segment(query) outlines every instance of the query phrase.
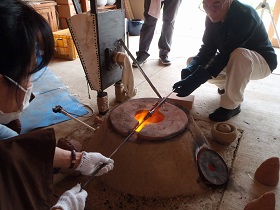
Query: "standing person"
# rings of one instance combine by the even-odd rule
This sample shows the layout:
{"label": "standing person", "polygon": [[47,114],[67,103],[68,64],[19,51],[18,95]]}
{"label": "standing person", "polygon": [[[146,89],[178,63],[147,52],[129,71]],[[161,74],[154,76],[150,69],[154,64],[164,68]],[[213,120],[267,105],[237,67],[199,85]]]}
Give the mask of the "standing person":
{"label": "standing person", "polygon": [[[160,62],[164,65],[171,65],[171,60],[167,57],[171,49],[172,42],[172,38],[176,16],[182,0],[145,0],[144,3],[144,25],[143,23],[140,33],[139,50],[140,51],[136,52],[137,57],[136,59],[139,65],[142,66],[150,55],[148,51],[153,38],[156,26],[160,13],[161,8],[163,8],[163,12],[162,19],[163,23],[162,25],[161,34],[158,42],[159,54],[159,58]],[[136,68],[137,66],[135,62],[131,65]]]}
{"label": "standing person", "polygon": [[[52,32],[46,20],[33,9],[21,0],[0,0],[0,41],[1,45],[0,58],[0,167],[0,209],[11,210],[9,209],[24,210],[30,209],[39,210],[49,210],[52,205],[50,201],[52,194],[53,168],[71,168],[79,172],[84,175],[91,175],[99,164],[105,163],[106,165],[95,175],[99,176],[113,169],[114,161],[96,152],[79,152],[74,149],[70,151],[56,147],[56,141],[54,129],[41,129],[24,134],[19,135],[6,125],[15,120],[19,119],[20,114],[30,99],[31,91],[30,75],[45,67],[51,61],[54,51],[54,41]],[[79,210],[84,210],[87,192],[81,188],[80,184],[77,185],[63,194],[52,208],[54,210],[68,210],[72,209]]]}
{"label": "standing person", "polygon": [[220,107],[210,114],[209,118],[214,121],[225,121],[241,112],[241,104],[243,101],[243,95],[246,87],[250,80],[257,80],[262,79],[270,75],[273,70],[277,67],[277,57],[269,39],[266,30],[262,21],[255,9],[236,0],[203,0],[201,7],[206,13],[205,29],[202,41],[204,41],[196,56],[188,59],[189,63],[181,72],[181,81],[174,84],[173,88],[176,88],[177,96],[183,97],[191,94],[194,90],[207,81],[218,86],[218,92],[221,96],[220,101]]}

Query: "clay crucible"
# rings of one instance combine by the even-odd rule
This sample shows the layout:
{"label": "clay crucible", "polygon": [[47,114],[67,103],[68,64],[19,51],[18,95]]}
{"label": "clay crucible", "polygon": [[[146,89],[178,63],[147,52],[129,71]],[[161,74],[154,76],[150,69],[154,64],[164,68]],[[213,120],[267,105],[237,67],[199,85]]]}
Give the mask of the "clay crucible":
{"label": "clay crucible", "polygon": [[220,144],[225,145],[229,145],[234,141],[235,141],[238,135],[238,133],[236,127],[231,124],[222,122],[218,122],[220,123],[215,123],[212,128],[211,131],[212,136],[215,141]]}

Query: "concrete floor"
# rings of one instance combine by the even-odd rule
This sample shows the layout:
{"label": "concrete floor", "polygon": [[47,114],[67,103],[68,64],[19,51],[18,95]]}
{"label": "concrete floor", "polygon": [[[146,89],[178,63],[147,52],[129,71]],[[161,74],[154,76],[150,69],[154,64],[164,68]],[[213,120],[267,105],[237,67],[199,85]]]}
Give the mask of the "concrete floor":
{"label": "concrete floor", "polygon": [[[217,207],[179,208],[177,209],[211,209],[228,210],[232,209],[241,210],[250,201],[261,196],[264,192],[273,191],[276,196],[276,209],[280,209],[280,188],[279,184],[275,187],[268,187],[261,184],[254,180],[254,173],[258,166],[265,160],[271,157],[280,157],[280,128],[279,124],[280,114],[280,96],[279,92],[280,88],[279,78],[280,74],[280,66],[270,76],[262,80],[250,82],[245,91],[245,99],[241,106],[242,112],[228,121],[242,131],[242,136],[239,142],[238,149],[232,160],[232,173],[228,184]],[[180,71],[185,65],[187,57],[195,54],[201,43],[200,30],[192,32],[192,25],[188,25],[184,30],[175,31],[172,50],[170,57],[172,60],[172,65],[167,67],[159,65],[158,59],[157,40],[159,33],[156,34],[151,47],[150,56],[146,64],[142,67],[154,85],[163,96],[171,91],[173,84],[180,79]],[[79,59],[72,61],[68,61],[56,59],[50,66],[51,70],[60,77],[63,83],[69,87],[69,91],[77,97],[81,103],[89,105],[93,110],[96,115],[98,112],[95,91],[89,91],[91,99],[88,98],[88,91],[84,72]],[[192,93],[195,97],[193,107],[191,114],[195,120],[201,120],[213,125],[207,116],[219,106],[219,96],[217,92],[217,88],[213,85],[206,83]],[[135,83],[138,89],[138,94],[133,98],[153,97],[157,97],[148,84],[139,70],[134,70]],[[71,120],[54,126],[58,138],[69,134],[79,125]],[[130,50],[134,55],[137,50],[139,37],[130,37]],[[115,96],[114,85],[106,89],[109,96],[109,101],[111,106],[117,105],[114,100]],[[280,50],[275,48],[278,55],[280,54]],[[110,209],[119,209],[116,205]],[[145,209],[144,207],[138,206],[138,209]]]}
{"label": "concrete floor", "polygon": [[[264,186],[253,180],[255,169],[266,159],[272,157],[280,157],[280,127],[279,125],[280,113],[279,81],[279,68],[275,72],[265,79],[251,82],[246,89],[244,102],[242,104],[242,112],[228,121],[240,130],[244,131],[239,143],[238,151],[233,158],[233,163],[232,172],[229,183],[223,195],[222,201],[219,205],[219,209],[241,209],[251,200],[261,196],[264,192],[273,191],[276,195],[276,200],[280,200],[280,190],[279,185],[274,188]],[[88,105],[93,108],[95,114],[98,114],[95,91],[90,91],[91,99],[88,98],[88,94],[86,82],[82,66],[81,65],[79,59],[73,61],[55,60],[50,67],[61,79],[65,85],[69,86],[69,90],[72,94],[76,95],[80,102]],[[169,93],[173,85],[180,77],[180,71],[185,65],[186,57],[176,56],[176,51],[171,58],[173,62],[171,66],[165,67],[158,64],[157,52],[152,52],[151,56],[145,65],[143,65],[143,69],[159,92],[163,95]],[[195,97],[193,107],[191,113],[195,120],[201,120],[214,124],[208,119],[208,115],[219,106],[219,96],[217,93],[217,88],[213,85],[206,83],[193,93]],[[138,91],[137,95],[133,98],[153,97],[157,97],[138,69],[134,70],[135,81]],[[58,137],[67,135],[79,126],[77,123],[71,121],[54,126]],[[115,98],[114,86],[107,88],[109,100],[111,106],[117,105]],[[135,52],[137,47],[138,37],[130,37],[131,52]],[[280,209],[280,203],[276,202],[277,209]],[[207,127],[210,131],[211,126]],[[176,46],[176,37],[174,46]],[[279,55],[279,49],[276,50]]]}

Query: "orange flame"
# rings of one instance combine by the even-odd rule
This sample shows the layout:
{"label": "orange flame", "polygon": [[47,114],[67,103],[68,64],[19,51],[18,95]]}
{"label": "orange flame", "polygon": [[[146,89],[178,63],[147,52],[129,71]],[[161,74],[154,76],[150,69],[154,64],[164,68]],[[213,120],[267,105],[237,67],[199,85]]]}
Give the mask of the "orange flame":
{"label": "orange flame", "polygon": [[164,116],[160,111],[159,113],[159,108],[154,111],[154,113],[149,118],[144,121],[143,121],[146,116],[148,115],[150,110],[139,110],[136,114],[134,118],[138,121],[139,124],[141,124],[136,130],[136,132],[140,132],[145,126],[146,125],[152,123],[156,123],[160,122],[164,120]]}

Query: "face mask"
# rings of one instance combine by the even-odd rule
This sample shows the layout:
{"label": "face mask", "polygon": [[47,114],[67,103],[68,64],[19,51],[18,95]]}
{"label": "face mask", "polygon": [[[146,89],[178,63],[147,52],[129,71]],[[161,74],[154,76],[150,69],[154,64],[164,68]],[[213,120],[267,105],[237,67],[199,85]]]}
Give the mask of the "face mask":
{"label": "face mask", "polygon": [[32,91],[33,85],[33,84],[29,87],[26,89],[25,89],[16,82],[10,78],[4,75],[5,77],[13,83],[24,92],[25,92],[25,95],[22,104],[21,109],[16,112],[7,113],[3,113],[0,109],[0,123],[2,124],[6,124],[16,119],[19,119],[22,111],[23,110],[29,105],[29,103]]}

